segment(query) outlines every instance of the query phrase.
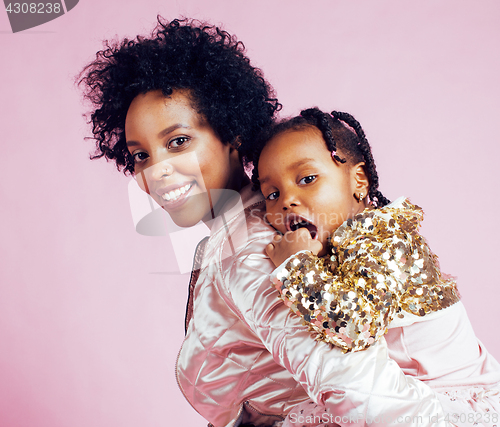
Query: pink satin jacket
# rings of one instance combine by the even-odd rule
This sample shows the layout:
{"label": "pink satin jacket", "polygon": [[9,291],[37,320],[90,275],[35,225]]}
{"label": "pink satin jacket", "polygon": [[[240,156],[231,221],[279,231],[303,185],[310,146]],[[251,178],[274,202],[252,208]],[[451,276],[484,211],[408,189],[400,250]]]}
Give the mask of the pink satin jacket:
{"label": "pink satin jacket", "polygon": [[423,383],[404,374],[396,363],[389,359],[384,338],[365,351],[343,354],[339,349],[312,339],[307,327],[278,298],[269,277],[275,267],[265,253],[265,247],[276,232],[264,222],[265,207],[261,196],[247,187],[228,206],[223,215],[216,218],[205,251],[199,277],[192,296],[192,315],[189,320],[186,337],[179,353],[176,370],[179,387],[192,406],[215,427],[234,427],[246,422],[259,426],[271,426],[284,419],[300,420],[293,408],[310,400],[323,406],[329,425],[353,426],[448,426],[442,407],[434,391]]}

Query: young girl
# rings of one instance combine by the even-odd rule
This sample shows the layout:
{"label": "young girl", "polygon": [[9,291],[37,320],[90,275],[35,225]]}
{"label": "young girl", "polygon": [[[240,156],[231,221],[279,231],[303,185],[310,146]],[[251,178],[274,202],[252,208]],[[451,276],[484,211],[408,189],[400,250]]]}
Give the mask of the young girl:
{"label": "young girl", "polygon": [[424,215],[419,207],[402,198],[390,203],[378,189],[378,178],[370,147],[358,122],[350,114],[334,112],[330,116],[314,108],[302,112],[300,116],[278,124],[265,135],[255,153],[253,181],[261,190],[266,200],[266,219],[280,232],[265,249],[277,268],[272,276],[274,285],[285,304],[307,324],[317,339],[341,348],[345,354],[365,350],[385,336],[389,349],[389,356],[396,361],[406,374],[417,378],[436,390],[450,422],[461,426],[482,425],[489,426],[500,425],[500,366],[476,338],[459,297],[455,281],[441,273],[437,259],[417,230]]}

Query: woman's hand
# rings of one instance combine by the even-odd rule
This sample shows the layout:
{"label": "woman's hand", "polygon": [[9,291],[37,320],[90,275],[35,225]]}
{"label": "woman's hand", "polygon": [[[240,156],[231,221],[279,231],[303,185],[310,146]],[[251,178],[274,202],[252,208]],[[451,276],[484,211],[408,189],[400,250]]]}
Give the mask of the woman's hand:
{"label": "woman's hand", "polygon": [[305,228],[300,228],[294,231],[289,231],[283,235],[277,234],[266,248],[266,252],[276,267],[288,258],[298,252],[306,249],[316,255],[322,250],[323,246],[319,240],[312,239],[309,231]]}

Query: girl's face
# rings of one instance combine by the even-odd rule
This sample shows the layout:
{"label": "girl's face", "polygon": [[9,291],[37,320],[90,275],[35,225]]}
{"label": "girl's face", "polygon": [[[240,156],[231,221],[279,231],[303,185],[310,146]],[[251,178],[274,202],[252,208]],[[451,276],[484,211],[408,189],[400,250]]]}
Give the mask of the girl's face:
{"label": "girl's face", "polygon": [[129,150],[135,161],[135,174],[140,187],[167,211],[177,225],[184,227],[192,226],[201,220],[209,221],[217,214],[218,202],[222,201],[222,192],[210,190],[221,189],[236,189],[235,178],[241,168],[237,152],[231,145],[222,143],[206,120],[193,109],[189,91],[185,90],[175,90],[170,97],[165,97],[161,91],[153,91],[139,95],[133,100],[128,110],[125,125],[126,142]]}
{"label": "girl's face", "polygon": [[332,159],[331,153],[327,148],[321,133],[317,128],[311,126],[298,130],[289,130],[277,135],[267,143],[260,156],[258,167],[261,190],[266,200],[266,219],[279,231],[283,233],[302,227],[308,228],[313,238],[319,239],[325,249],[328,236],[340,226],[347,219],[362,211],[366,206],[364,201],[360,203],[352,196],[362,193],[366,196],[369,183],[363,168],[364,163],[353,165],[348,163],[342,164]]}

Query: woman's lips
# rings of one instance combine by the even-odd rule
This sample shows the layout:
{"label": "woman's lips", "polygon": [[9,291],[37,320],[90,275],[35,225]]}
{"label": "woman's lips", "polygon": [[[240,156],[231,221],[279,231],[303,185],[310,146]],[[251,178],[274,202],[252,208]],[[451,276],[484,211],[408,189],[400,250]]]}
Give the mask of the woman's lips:
{"label": "woman's lips", "polygon": [[162,203],[160,204],[166,209],[172,209],[184,204],[191,192],[194,186],[193,182],[178,186],[180,185],[173,185],[166,187],[155,190],[157,194],[160,198]]}

